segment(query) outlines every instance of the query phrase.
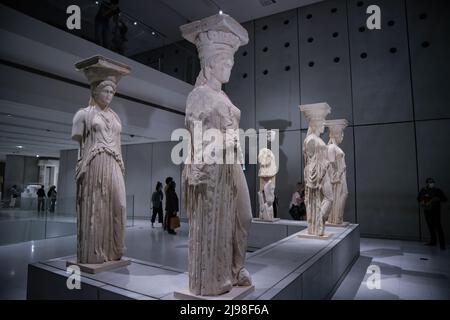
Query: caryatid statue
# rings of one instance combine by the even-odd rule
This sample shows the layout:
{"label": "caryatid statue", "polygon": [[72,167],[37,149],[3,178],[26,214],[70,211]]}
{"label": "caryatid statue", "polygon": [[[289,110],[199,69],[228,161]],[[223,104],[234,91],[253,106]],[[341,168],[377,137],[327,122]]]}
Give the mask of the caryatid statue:
{"label": "caryatid statue", "polygon": [[328,157],[331,183],[333,194],[333,205],[328,220],[329,224],[339,225],[343,224],[343,219],[345,206],[348,195],[347,181],[346,176],[346,171],[345,154],[339,146],[342,142],[344,137],[344,131],[348,124],[347,120],[343,119],[336,120],[327,120],[324,125],[329,128]]}
{"label": "caryatid statue", "polygon": [[[188,257],[189,289],[192,294],[204,296],[216,296],[231,291],[233,286],[251,286],[252,282],[249,272],[244,267],[247,245],[247,239],[252,217],[250,198],[248,188],[241,164],[237,161],[232,163],[216,161],[202,161],[202,154],[198,155],[199,148],[194,147],[200,143],[203,150],[214,149],[216,154],[225,155],[230,152],[242,159],[239,137],[239,125],[241,113],[222,90],[222,84],[228,83],[234,62],[234,55],[239,47],[248,43],[248,32],[231,17],[225,14],[219,14],[181,26],[182,35],[187,40],[196,45],[199,54],[201,69],[192,92],[188,95],[186,111],[185,124],[191,135],[191,150],[190,157],[184,167],[182,177],[185,205],[189,221],[189,244]],[[195,128],[199,123],[203,133],[212,128],[222,133],[224,138],[219,141],[196,141]]]}
{"label": "caryatid statue", "polygon": [[91,88],[91,96],[88,106],[78,111],[73,118],[72,139],[79,143],[79,151],[76,172],[77,195],[76,200],[77,222],[77,262],[83,264],[100,264],[110,261],[119,261],[125,250],[124,237],[126,222],[126,195],[124,179],[124,172],[125,168],[121,151],[121,136],[122,126],[118,115],[110,108],[110,104],[116,92],[118,83],[121,77],[130,73],[130,68],[126,65],[100,56],[96,56],[79,62],[75,65],[78,70],[82,70],[87,78]]}
{"label": "caryatid statue", "polygon": [[[275,155],[269,148],[262,148],[259,152],[258,156],[259,170],[258,174],[260,186],[258,194],[259,204],[259,218],[262,220],[274,221],[275,200],[276,175],[278,171]],[[267,136],[270,141],[274,140],[276,135],[275,131],[268,131]]]}
{"label": "caryatid statue", "polygon": [[329,164],[326,145],[320,136],[324,132],[326,116],[331,112],[330,106],[326,103],[320,103],[299,106],[309,124],[308,132],[303,144],[303,152],[305,164],[304,172],[305,192],[305,199],[308,227],[308,234],[318,236],[324,236],[325,224],[328,218],[333,202],[333,197],[331,183],[329,173]]}

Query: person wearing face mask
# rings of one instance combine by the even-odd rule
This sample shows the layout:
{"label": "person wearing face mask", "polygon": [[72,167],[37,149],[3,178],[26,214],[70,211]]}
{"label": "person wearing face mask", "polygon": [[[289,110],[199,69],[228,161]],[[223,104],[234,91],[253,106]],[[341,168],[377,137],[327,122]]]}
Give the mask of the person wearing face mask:
{"label": "person wearing face mask", "polygon": [[440,248],[444,251],[446,247],[444,234],[441,222],[441,202],[446,202],[447,198],[440,188],[436,188],[434,179],[428,178],[426,181],[426,187],[421,189],[417,198],[422,208],[423,208],[425,217],[430,234],[431,240],[425,245],[433,246],[437,246],[437,239],[439,239]]}

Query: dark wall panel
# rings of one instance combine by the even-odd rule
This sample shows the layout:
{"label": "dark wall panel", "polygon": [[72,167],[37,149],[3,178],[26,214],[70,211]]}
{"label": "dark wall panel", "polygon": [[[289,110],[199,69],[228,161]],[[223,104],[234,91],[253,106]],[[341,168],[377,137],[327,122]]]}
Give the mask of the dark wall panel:
{"label": "dark wall panel", "polygon": [[257,128],[266,128],[269,126],[274,129],[278,129],[283,130],[300,128],[300,114],[298,109],[299,101],[299,82],[298,59],[297,10],[292,10],[255,21],[255,67],[256,105],[256,124]]}
{"label": "dark wall panel", "polygon": [[231,100],[241,111],[240,128],[246,129],[255,128],[255,90],[254,63],[255,59],[254,52],[254,31],[253,22],[242,25],[247,29],[249,36],[249,42],[247,45],[240,48],[235,55],[235,62],[230,79],[229,83],[225,85],[225,91]]}
{"label": "dark wall panel", "polygon": [[[351,92],[350,69],[346,0],[335,0],[320,3],[299,9],[299,31],[301,104],[306,104],[322,102],[328,102],[333,110],[333,118],[346,118],[351,124],[353,120]],[[302,116],[302,128],[307,128],[307,122]]]}
{"label": "dark wall panel", "polygon": [[448,83],[448,79],[450,72],[450,65],[449,61],[450,53],[450,43],[449,39],[450,29],[450,21],[449,17],[450,7],[450,2],[445,0],[406,0],[407,6],[411,59],[411,63],[415,111],[415,117],[420,120],[425,119],[433,119],[446,117],[450,117],[450,108],[448,103],[450,100],[450,92]]}
{"label": "dark wall panel", "polygon": [[355,150],[357,207],[358,221],[361,225],[361,233],[376,236],[382,236],[417,239],[419,238],[419,219],[416,199],[417,193],[417,179],[416,156],[414,133],[414,127],[412,123],[355,127]]}
{"label": "dark wall panel", "polygon": [[[348,0],[349,30],[351,53],[354,120],[355,125],[407,121],[413,120],[413,114],[410,75],[410,69],[405,12],[404,0],[381,0],[368,2],[353,0]],[[366,13],[367,6],[372,4],[381,7],[382,30],[367,30],[366,21],[369,16]]]}

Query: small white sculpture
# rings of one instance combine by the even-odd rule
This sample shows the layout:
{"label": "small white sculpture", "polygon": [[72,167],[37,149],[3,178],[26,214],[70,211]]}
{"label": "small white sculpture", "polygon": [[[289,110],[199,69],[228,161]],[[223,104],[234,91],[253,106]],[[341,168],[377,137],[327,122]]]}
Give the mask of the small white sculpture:
{"label": "small white sculpture", "polygon": [[[223,294],[231,290],[233,286],[251,286],[251,278],[244,266],[246,253],[248,232],[251,224],[252,214],[248,188],[241,164],[195,163],[195,151],[191,155],[191,164],[185,164],[182,177],[186,209],[189,220],[189,264],[188,268],[189,278],[189,289],[192,294],[206,296],[215,296]],[[222,90],[222,84],[228,82],[234,62],[234,54],[239,47],[248,43],[248,35],[246,30],[228,15],[219,14],[181,26],[182,36],[197,46],[201,66],[201,70],[193,90],[189,95],[187,101],[185,123],[193,139],[195,123],[201,122],[203,132],[209,129],[218,129],[225,136],[232,134],[222,145],[224,155],[231,150],[238,158],[242,159],[238,132],[241,113]],[[205,149],[214,142],[202,142]]]}
{"label": "small white sculpture", "polygon": [[[258,175],[260,179],[260,189],[258,193],[259,207],[259,219],[269,221],[275,221],[274,215],[275,189],[276,175],[278,171],[278,167],[276,161],[274,153],[270,149],[266,148],[262,148],[258,155],[259,170]],[[268,131],[267,134],[269,141],[273,141],[275,138],[275,131]]]}
{"label": "small white sculpture", "polygon": [[346,176],[346,171],[345,154],[339,146],[342,143],[344,135],[344,130],[348,125],[347,120],[343,119],[337,120],[329,120],[325,122],[325,126],[329,128],[329,135],[330,137],[328,145],[328,156],[331,182],[333,193],[333,205],[328,220],[329,224],[339,225],[343,224],[343,219],[345,206],[348,195],[347,181]]}
{"label": "small white sculpture", "polygon": [[124,251],[124,230],[126,223],[126,195],[124,179],[124,166],[121,150],[121,122],[118,116],[109,106],[116,91],[118,81],[121,77],[130,73],[130,67],[98,55],[80,62],[76,64],[76,68],[84,72],[91,86],[91,97],[88,107],[79,110],[73,118],[72,139],[79,142],[79,155],[76,170],[77,196],[76,202],[77,216],[77,262],[84,264],[101,264],[108,261],[116,261],[121,259]]}
{"label": "small white sculpture", "polygon": [[304,173],[305,187],[305,202],[307,215],[308,229],[308,234],[318,236],[324,236],[325,225],[333,203],[333,197],[328,168],[329,165],[327,153],[327,147],[320,136],[324,131],[325,118],[332,111],[327,103],[319,103],[317,104],[303,105],[299,107],[310,124],[308,130],[303,146],[303,152],[305,163]]}

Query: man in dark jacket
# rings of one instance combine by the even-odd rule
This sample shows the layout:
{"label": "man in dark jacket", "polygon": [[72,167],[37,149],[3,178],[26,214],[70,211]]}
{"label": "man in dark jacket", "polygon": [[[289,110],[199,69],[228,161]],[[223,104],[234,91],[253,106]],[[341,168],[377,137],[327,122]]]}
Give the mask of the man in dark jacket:
{"label": "man in dark jacket", "polygon": [[45,210],[45,196],[46,198],[44,187],[42,184],[41,187],[37,192],[38,202],[38,214],[40,214],[41,210],[44,214]]}
{"label": "man in dark jacket", "polygon": [[178,211],[179,211],[179,202],[178,197],[175,190],[176,184],[174,181],[170,181],[167,188],[166,195],[166,207],[165,205],[166,216],[167,230],[169,234],[176,234],[175,230],[171,229],[170,221],[171,217],[172,217],[176,216]]}
{"label": "man in dark jacket", "polygon": [[425,218],[429,229],[431,240],[425,245],[433,246],[437,246],[437,238],[439,239],[440,249],[445,250],[446,246],[445,241],[444,234],[441,222],[441,202],[445,202],[448,200],[444,194],[440,189],[435,187],[435,180],[429,177],[426,181],[426,187],[421,189],[417,198],[424,211]]}

